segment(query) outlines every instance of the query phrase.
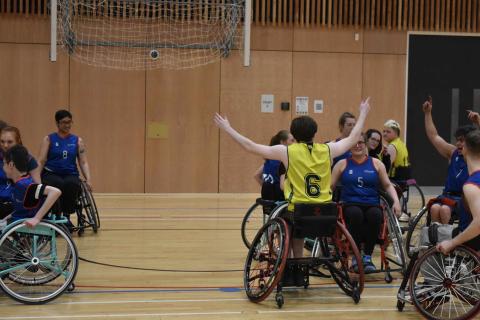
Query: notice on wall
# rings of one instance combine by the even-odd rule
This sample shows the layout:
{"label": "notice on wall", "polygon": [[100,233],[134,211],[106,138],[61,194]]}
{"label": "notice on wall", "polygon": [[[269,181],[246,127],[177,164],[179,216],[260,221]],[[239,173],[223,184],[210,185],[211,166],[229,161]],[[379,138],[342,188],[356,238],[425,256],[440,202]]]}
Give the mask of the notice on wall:
{"label": "notice on wall", "polygon": [[308,102],[309,98],[307,97],[296,97],[296,114],[303,115],[309,114],[308,113]]}
{"label": "notice on wall", "polygon": [[261,112],[266,113],[273,113],[274,111],[274,95],[270,94],[262,94],[261,97]]}
{"label": "notice on wall", "polygon": [[323,100],[314,100],[314,113],[323,113],[324,108],[324,104]]}

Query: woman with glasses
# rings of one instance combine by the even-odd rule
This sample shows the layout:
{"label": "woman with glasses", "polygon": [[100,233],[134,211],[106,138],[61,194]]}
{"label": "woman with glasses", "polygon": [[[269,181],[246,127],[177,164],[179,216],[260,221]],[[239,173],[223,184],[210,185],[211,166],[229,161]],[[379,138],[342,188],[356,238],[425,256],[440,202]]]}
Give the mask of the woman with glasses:
{"label": "woman with glasses", "polygon": [[366,133],[368,153],[369,156],[376,158],[382,161],[385,166],[387,173],[389,170],[391,165],[390,156],[386,150],[383,145],[382,136],[380,131],[375,129],[369,129]]}
{"label": "woman with glasses", "polygon": [[85,146],[82,139],[70,132],[73,122],[71,113],[66,110],[60,110],[55,113],[55,119],[57,127],[57,131],[48,135],[43,139],[39,157],[40,167],[43,169],[42,174],[42,182],[58,188],[62,191],[61,206],[64,214],[68,217],[70,214],[75,212],[75,206],[77,197],[80,190],[80,185],[79,172],[77,166],[77,158],[82,173],[86,180],[87,186],[91,189],[91,179],[89,167],[87,159]]}
{"label": "woman with glasses", "polygon": [[[343,185],[340,200],[343,204],[343,211],[348,230],[352,236],[358,248],[364,243],[363,257],[362,261],[365,273],[371,273],[376,271],[376,268],[372,261],[372,255],[380,230],[383,219],[383,213],[380,205],[379,188],[384,189],[394,201],[394,211],[396,215],[400,215],[400,204],[396,193],[388,177],[385,167],[381,161],[367,155],[366,140],[366,135],[362,134],[361,139],[350,150],[352,154],[350,158],[340,160],[333,169],[331,182],[332,188],[339,182]],[[358,268],[358,261],[351,261],[354,269]]]}

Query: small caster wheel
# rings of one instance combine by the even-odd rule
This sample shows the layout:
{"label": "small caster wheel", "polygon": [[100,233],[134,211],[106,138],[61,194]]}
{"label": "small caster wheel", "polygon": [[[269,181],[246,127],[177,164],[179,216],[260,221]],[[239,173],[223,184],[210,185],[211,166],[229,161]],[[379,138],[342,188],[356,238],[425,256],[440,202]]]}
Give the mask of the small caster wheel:
{"label": "small caster wheel", "polygon": [[276,294],[275,299],[276,302],[279,309],[281,309],[284,303],[284,299],[282,294]]}
{"label": "small caster wheel", "polygon": [[392,283],[393,279],[393,278],[390,273],[387,273],[385,277],[385,282],[388,283]]}
{"label": "small caster wheel", "polygon": [[397,300],[397,310],[400,312],[402,312],[404,308],[405,304],[406,303],[400,300]]}
{"label": "small caster wheel", "polygon": [[352,291],[352,298],[355,304],[358,304],[360,300],[360,293],[358,289],[358,287],[355,287]]}
{"label": "small caster wheel", "polygon": [[67,291],[70,292],[71,292],[75,290],[75,285],[73,282],[68,286]]}

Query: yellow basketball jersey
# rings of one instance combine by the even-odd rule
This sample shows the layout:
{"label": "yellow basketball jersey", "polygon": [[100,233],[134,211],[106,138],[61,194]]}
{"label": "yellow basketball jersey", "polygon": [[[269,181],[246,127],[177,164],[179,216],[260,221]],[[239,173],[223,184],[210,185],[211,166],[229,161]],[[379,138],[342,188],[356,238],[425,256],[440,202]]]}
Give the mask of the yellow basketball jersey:
{"label": "yellow basketball jersey", "polygon": [[332,195],[330,187],[331,179],[331,166],[330,151],[328,145],[324,144],[315,144],[309,145],[305,143],[294,143],[288,147],[288,158],[287,179],[284,193],[286,198],[289,203],[289,210],[293,211],[294,203],[322,203],[332,201]]}
{"label": "yellow basketball jersey", "polygon": [[409,159],[408,150],[406,146],[403,141],[400,140],[400,138],[397,138],[390,142],[396,149],[396,157],[394,162],[393,162],[389,172],[389,177],[394,177],[396,172],[396,168],[401,167],[408,167],[410,166]]}

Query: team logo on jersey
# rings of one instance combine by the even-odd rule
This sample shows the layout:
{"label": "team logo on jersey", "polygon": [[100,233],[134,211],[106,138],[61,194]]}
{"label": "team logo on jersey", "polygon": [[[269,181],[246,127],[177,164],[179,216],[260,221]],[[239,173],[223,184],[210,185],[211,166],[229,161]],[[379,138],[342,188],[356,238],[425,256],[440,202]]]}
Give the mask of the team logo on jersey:
{"label": "team logo on jersey", "polygon": [[353,174],[353,170],[351,168],[348,172],[348,174],[352,175]]}
{"label": "team logo on jersey", "polygon": [[67,146],[76,146],[76,144],[67,144]]}
{"label": "team logo on jersey", "polygon": [[59,145],[58,141],[57,143],[56,141],[55,146],[58,147]]}
{"label": "team logo on jersey", "polygon": [[364,170],[364,173],[366,173],[372,174],[376,171],[370,170]]}

